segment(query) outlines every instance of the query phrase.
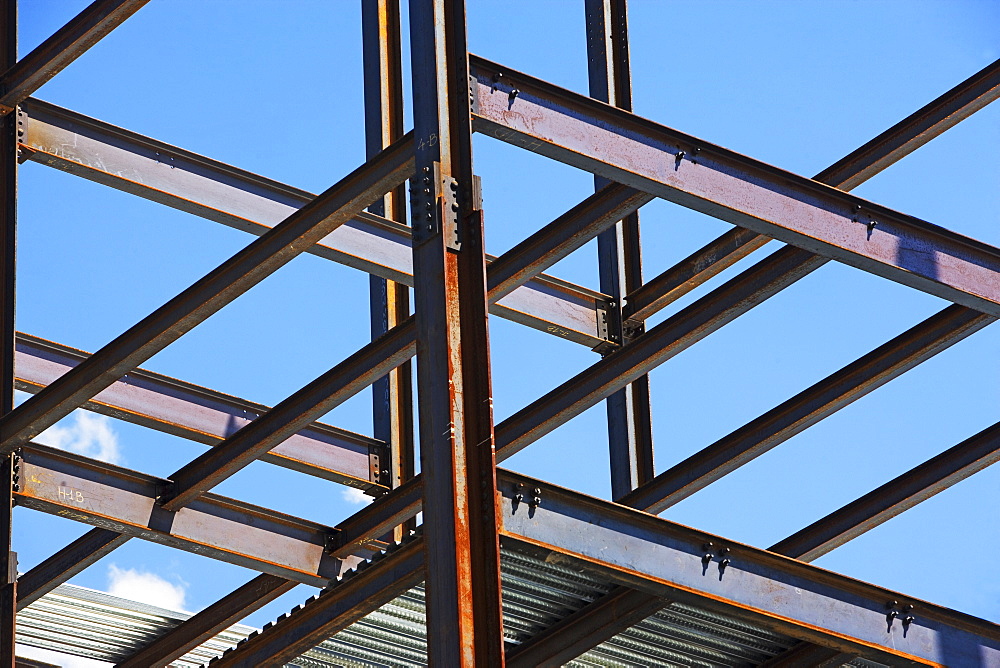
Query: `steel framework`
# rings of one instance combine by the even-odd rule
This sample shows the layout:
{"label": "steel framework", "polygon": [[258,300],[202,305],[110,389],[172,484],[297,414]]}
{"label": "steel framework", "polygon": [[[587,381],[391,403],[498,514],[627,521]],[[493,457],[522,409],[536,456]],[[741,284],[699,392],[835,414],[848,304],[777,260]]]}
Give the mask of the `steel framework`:
{"label": "steel framework", "polygon": [[[31,93],[144,4],[147,0],[98,0],[25,58],[16,59],[16,1],[2,0],[3,42],[0,84],[0,277],[0,435],[5,493],[0,665],[14,666],[14,614],[134,536],[257,570],[260,575],[117,665],[163,666],[301,582],[324,591],[212,663],[218,667],[282,665],[422,582],[426,585],[429,662],[439,666],[562,665],[673,603],[691,603],[789,635],[799,643],[766,663],[772,666],[837,666],[858,658],[890,665],[1000,666],[1000,630],[992,623],[816,568],[808,562],[1000,459],[1000,422],[764,550],[686,528],[655,515],[1000,317],[1000,249],[848,194],[855,187],[1000,96],[999,60],[810,179],[781,170],[632,114],[625,0],[586,0],[590,98],[468,53],[464,0],[410,0],[413,131],[404,132],[399,0],[363,0],[367,162],[316,196],[30,97]],[[259,236],[256,240],[93,355],[14,331],[16,165],[29,159]],[[788,286],[831,259],[948,300],[954,304],[659,475],[654,475],[648,372]],[[138,368],[145,361],[304,251],[371,274],[372,342],[272,408]],[[478,132],[595,174],[595,193],[498,258],[484,254],[482,199],[471,152]],[[596,350],[601,360],[500,423],[493,422],[487,314],[500,316]],[[34,437],[80,406],[213,447],[164,479],[32,443]],[[529,639],[505,645],[501,599],[501,548],[564,563],[606,579],[615,588]],[[596,499],[498,468],[497,464],[602,400],[607,404],[613,501]],[[334,528],[212,494],[212,488],[256,459],[365,490],[379,499]],[[659,197],[731,223],[733,229],[652,280],[641,273],[638,209]],[[19,577],[10,542],[13,504],[78,520],[95,528]],[[647,331],[647,318],[773,239],[788,244]],[[542,272],[595,236],[599,241],[600,290],[588,290]],[[374,386],[374,435],[364,437],[315,420],[367,386]],[[420,434],[415,438],[410,358],[415,355]],[[14,388],[35,394],[15,409]],[[171,169],[157,169],[161,156],[171,156]],[[417,441],[422,473],[414,476]]]}

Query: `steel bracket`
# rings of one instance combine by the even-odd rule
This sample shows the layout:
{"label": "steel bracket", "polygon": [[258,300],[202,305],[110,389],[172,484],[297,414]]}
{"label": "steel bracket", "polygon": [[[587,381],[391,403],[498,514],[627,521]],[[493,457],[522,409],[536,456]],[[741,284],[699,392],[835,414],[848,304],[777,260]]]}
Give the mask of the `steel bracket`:
{"label": "steel bracket", "polygon": [[478,81],[475,76],[470,74],[469,77],[469,86],[470,110],[472,114],[479,114],[479,108]]}
{"label": "steel bracket", "polygon": [[394,487],[393,482],[391,479],[391,458],[389,448],[380,444],[374,444],[369,447],[369,481],[378,484],[388,487]]}
{"label": "steel bracket", "polygon": [[596,346],[592,350],[602,355],[606,355],[617,350],[620,346],[620,342],[616,341],[614,321],[616,314],[613,304],[600,301],[595,303],[595,313],[597,324],[597,337],[603,341]]}
{"label": "steel bracket", "polygon": [[459,183],[451,175],[442,173],[440,162],[433,162],[433,168],[425,167],[411,181],[410,196],[412,216],[413,243],[418,246],[443,232],[446,247],[455,251],[461,250],[461,243],[459,235]]}

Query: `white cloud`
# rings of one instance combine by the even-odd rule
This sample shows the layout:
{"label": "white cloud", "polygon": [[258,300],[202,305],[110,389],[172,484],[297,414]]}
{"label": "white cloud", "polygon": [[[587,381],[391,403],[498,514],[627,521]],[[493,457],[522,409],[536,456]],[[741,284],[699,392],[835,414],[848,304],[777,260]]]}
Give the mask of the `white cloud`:
{"label": "white cloud", "polygon": [[152,605],[174,611],[185,611],[185,599],[187,583],[181,581],[176,584],[170,582],[156,574],[129,568],[120,568],[113,563],[108,566],[108,593],[119,597]]}
{"label": "white cloud", "polygon": [[351,487],[347,487],[342,492],[342,497],[344,501],[356,505],[362,505],[370,503],[373,499],[373,498],[365,494],[362,490]]}
{"label": "white cloud", "polygon": [[94,458],[114,464],[118,464],[122,461],[117,436],[108,417],[78,409],[65,419],[41,433],[35,440],[39,443]]}
{"label": "white cloud", "polygon": [[98,668],[113,667],[114,664],[87,658],[73,656],[50,650],[18,644],[15,649],[17,657],[29,658],[67,668]]}

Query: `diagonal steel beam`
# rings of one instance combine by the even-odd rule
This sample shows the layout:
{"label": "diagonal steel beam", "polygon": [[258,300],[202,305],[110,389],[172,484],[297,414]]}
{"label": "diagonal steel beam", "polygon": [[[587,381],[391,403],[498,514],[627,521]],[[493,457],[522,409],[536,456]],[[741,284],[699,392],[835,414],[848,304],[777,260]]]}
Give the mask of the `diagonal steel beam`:
{"label": "diagonal steel beam", "polygon": [[870,530],[1000,460],[1000,423],[997,423],[912,469],[771,546],[770,551],[807,561],[811,561]]}
{"label": "diagonal steel beam", "polygon": [[606,357],[498,424],[496,430],[498,461],[507,458],[680,352],[689,347],[825,263],[825,259],[793,247],[785,247],[732,279],[712,292],[658,325],[624,348]]}
{"label": "diagonal steel beam", "polygon": [[621,500],[624,505],[659,513],[865,395],[993,322],[996,318],[953,304],[802,392],[659,475],[646,485]]}
{"label": "diagonal steel beam", "polygon": [[[996,99],[1000,96],[1000,59],[942,95],[813,177],[817,181],[848,192]],[[627,296],[625,305],[626,317],[641,321],[705,282],[767,243],[770,238],[738,227],[722,235]]]}
{"label": "diagonal steel beam", "polygon": [[571,209],[512,248],[501,257],[489,264],[488,286],[490,299],[496,301],[509,294],[532,278],[582,246],[629,214],[653,199],[651,195],[617,184],[610,184]]}
{"label": "diagonal steel beam", "polygon": [[129,540],[130,536],[106,528],[96,528],[89,531],[82,536],[18,577],[18,595],[17,609],[21,610],[93,564]]}
{"label": "diagonal steel beam", "polygon": [[298,656],[420,583],[424,578],[423,555],[423,537],[407,541],[392,551],[348,574],[342,579],[278,620],[275,624],[266,626],[262,632],[251,636],[213,661],[213,668],[256,668],[260,666],[279,666],[292,661]]}
{"label": "diagonal steel beam", "polygon": [[174,511],[186,506],[200,495],[251,463],[313,422],[411,357],[416,351],[414,320],[410,318],[357,352],[278,404],[263,416],[245,426],[218,446],[204,453],[170,476],[171,484],[161,493],[160,504],[165,510]]}
{"label": "diagonal steel beam", "polygon": [[294,588],[298,583],[271,574],[261,574],[162,635],[151,643],[137,651],[127,658],[115,664],[116,668],[155,668],[164,667],[251,613]]}
{"label": "diagonal steel beam", "polygon": [[409,176],[413,168],[413,137],[408,136],[356,170],[324,193],[215,269],[49,386],[0,420],[1,452],[10,452],[34,437],[216,312],[348,220],[377,198]]}
{"label": "diagonal steel beam", "polygon": [[[1000,317],[1000,249],[747,157],[476,57],[473,68],[477,80],[475,126],[481,132],[723,220],[959,304]],[[497,72],[503,72],[502,84],[492,82]],[[520,92],[511,98],[512,85]]]}
{"label": "diagonal steel beam", "polygon": [[[315,198],[313,194],[35,99],[29,99],[18,112],[22,158],[45,165],[259,236]],[[607,343],[599,336],[598,315],[609,296],[545,275],[540,275],[490,306],[490,313],[592,348]],[[368,212],[360,212],[307,250],[307,252],[404,285],[413,285],[411,229],[407,226]]]}
{"label": "diagonal steel beam", "polygon": [[0,115],[9,114],[21,102],[146,4],[150,0],[96,0],[27,55],[0,75]]}

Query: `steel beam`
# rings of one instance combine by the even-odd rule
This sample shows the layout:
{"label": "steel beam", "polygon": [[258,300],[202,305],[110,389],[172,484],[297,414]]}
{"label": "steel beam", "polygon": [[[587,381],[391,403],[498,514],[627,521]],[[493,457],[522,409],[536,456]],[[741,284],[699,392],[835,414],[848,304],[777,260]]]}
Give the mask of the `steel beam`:
{"label": "steel beam", "polygon": [[213,668],[257,668],[261,666],[280,666],[293,661],[297,657],[420,583],[424,576],[423,561],[423,538],[411,539],[374,561],[363,564],[355,571],[348,572],[341,581],[334,584],[278,620],[275,624],[266,625],[262,632],[254,634],[213,661]]}
{"label": "steel beam", "polygon": [[[652,423],[648,376],[642,375],[606,399],[612,497],[616,500],[654,477]],[[585,0],[585,11],[590,97],[630,112],[632,105],[626,0]],[[638,210],[621,217],[620,223],[598,234],[598,266],[601,291],[613,297],[607,312],[607,325],[611,343],[624,344],[644,332],[644,323],[635,317],[626,329],[622,309],[625,295],[630,294],[643,284]],[[600,175],[595,175],[595,189],[601,189],[611,182]]]}
{"label": "steel beam", "polygon": [[[1000,60],[998,60],[813,177],[817,181],[848,192],[996,99],[1000,94]],[[746,229],[736,228],[724,234],[628,295],[625,301],[625,317],[641,321],[697,287],[767,243],[769,238]]]}
{"label": "steel beam", "polygon": [[[16,119],[7,114],[0,119],[0,418],[9,414],[14,406],[14,377],[16,245],[17,194],[17,154]],[[0,455],[0,668],[11,668],[15,663],[15,636],[17,601],[17,556],[12,550],[13,492],[18,480],[18,472],[15,460],[9,452]],[[17,0],[0,0],[0,70],[7,71],[15,64],[17,56]]]}
{"label": "steel beam", "polygon": [[785,247],[732,279],[696,302],[664,321],[624,348],[606,357],[500,423],[496,426],[497,458],[502,460],[514,454],[626,385],[721,327],[825,263],[826,259],[793,247]]}
{"label": "steel beam", "polygon": [[[741,155],[477,57],[473,61],[477,107],[474,123],[478,131],[734,224],[985,313],[1000,317],[1000,249]],[[501,84],[492,82],[498,71],[504,75]],[[520,92],[513,98],[508,94],[515,85]]]}
{"label": "steel beam", "polygon": [[[365,0],[362,4],[362,51],[364,71],[366,154],[370,158],[403,136],[403,79],[402,75],[399,0]],[[390,487],[397,487],[415,474],[411,362],[406,361],[373,384],[373,433],[375,437],[389,444],[388,461],[381,461],[375,467],[379,472],[379,481]],[[376,339],[401,323],[410,315],[409,291],[407,285],[370,274],[371,337]],[[400,185],[369,207],[368,211],[401,224],[406,222],[406,199],[404,186]],[[394,540],[400,540],[405,532],[415,528],[414,520],[408,520],[405,526],[394,527]]]}
{"label": "steel beam", "polygon": [[411,182],[415,314],[417,331],[418,378],[421,468],[423,478],[428,650],[431,666],[504,666],[503,636],[490,358],[482,207],[478,180],[473,172],[470,85],[464,0],[411,0],[409,12],[416,168],[416,176]]}
{"label": "steel beam", "polygon": [[489,297],[491,301],[499,300],[543,271],[582,246],[652,199],[650,195],[621,185],[611,184],[586,199],[506,252],[488,265]]}
{"label": "steel beam", "polygon": [[[78,521],[131,537],[137,537],[298,582],[321,587],[358,562],[358,558],[336,559],[326,553],[327,540],[339,530],[213,494],[205,494],[189,506],[176,512],[165,511],[155,503],[159,492],[169,481],[51,448],[30,444],[21,449],[21,479],[15,497],[21,506]],[[370,556],[370,550],[359,548],[361,556]]]}
{"label": "steel beam", "polygon": [[779,655],[761,664],[758,668],[840,668],[858,657],[855,652],[841,652],[837,650],[819,646],[808,642],[802,642]]}
{"label": "steel beam", "polygon": [[261,574],[255,578],[167,632],[128,658],[116,664],[116,668],[162,668],[258,609],[294,588],[298,584],[271,574]]}
{"label": "steel beam", "polygon": [[[23,159],[34,161],[259,236],[312,200],[315,195],[32,98],[18,111],[24,132],[20,140]],[[592,348],[606,343],[599,335],[598,316],[609,298],[602,294],[550,276],[540,275],[491,306],[490,313]],[[413,285],[411,232],[408,226],[362,211],[311,247],[306,252],[406,285]]]}
{"label": "steel beam", "polygon": [[807,561],[812,561],[981,470],[1000,460],[1000,422],[986,429],[835,511],[770,547],[770,551]]}
{"label": "steel beam", "polygon": [[532,637],[527,641],[511,648],[507,655],[507,665],[513,668],[557,668],[571,662],[597,645],[653,615],[669,603],[662,598],[627,587],[618,587],[611,592]]}
{"label": "steel beam", "polygon": [[[996,624],[826,571],[804,563],[676,524],[648,514],[560,488],[516,474],[501,474],[504,544],[513,549],[521,549],[586,570],[646,593],[713,609],[813,643],[895,666],[918,665],[981,666],[1000,662],[1000,630]],[[891,601],[914,606],[909,623],[887,618],[887,603]],[[540,505],[517,500],[518,485],[540,489]],[[704,559],[708,542],[714,545],[711,559]],[[728,547],[724,557],[718,552]]]}
{"label": "steel beam", "polygon": [[[272,408],[142,369],[135,369],[81,406],[95,412],[208,445],[217,445]],[[388,488],[372,481],[371,459],[381,453],[386,444],[382,441],[316,422],[284,441],[260,459],[291,469],[376,493]],[[15,388],[35,394],[90,356],[87,352],[18,332],[16,343]]]}
{"label": "steel beam", "polygon": [[412,356],[415,352],[414,323],[409,319],[363,348],[278,404],[264,415],[245,426],[220,444],[187,464],[170,476],[171,483],[160,495],[160,505],[167,511],[178,510],[312,423],[317,419],[362,390]]}
{"label": "steel beam", "polygon": [[357,169],[314,200],[202,278],[63,376],[0,420],[1,452],[9,452],[33,438],[226,305],[351,218],[372,201],[400,183],[413,171],[413,139],[408,137]]}
{"label": "steel beam", "polygon": [[797,395],[657,476],[649,483],[621,500],[622,504],[654,513],[659,513],[851,403],[996,320],[996,318],[956,305],[952,305],[808,388]]}
{"label": "steel beam", "polygon": [[17,578],[18,591],[17,610],[21,610],[104,557],[128,541],[132,537],[109,529],[94,528]]}
{"label": "steel beam", "polygon": [[16,106],[146,4],[150,0],[96,0],[22,59],[15,64],[1,63],[3,73],[0,77],[0,114],[6,115],[13,111]]}

